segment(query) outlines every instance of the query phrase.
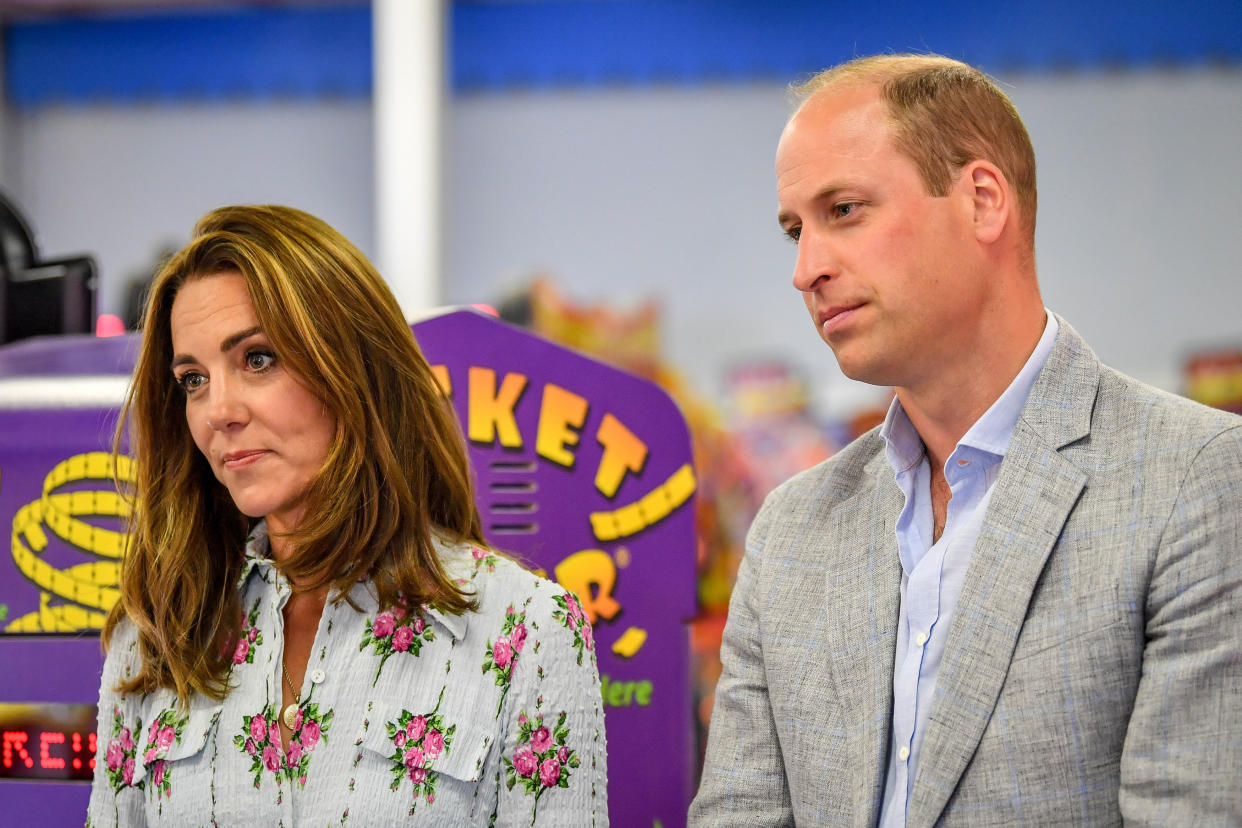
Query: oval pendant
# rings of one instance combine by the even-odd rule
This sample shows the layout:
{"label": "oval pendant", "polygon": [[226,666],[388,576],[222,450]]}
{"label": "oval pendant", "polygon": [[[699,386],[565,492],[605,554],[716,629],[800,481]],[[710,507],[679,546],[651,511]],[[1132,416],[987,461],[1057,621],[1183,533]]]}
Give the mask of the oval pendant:
{"label": "oval pendant", "polygon": [[296,718],[299,707],[296,703],[291,703],[284,708],[282,715],[282,720],[285,726],[292,732],[295,728]]}

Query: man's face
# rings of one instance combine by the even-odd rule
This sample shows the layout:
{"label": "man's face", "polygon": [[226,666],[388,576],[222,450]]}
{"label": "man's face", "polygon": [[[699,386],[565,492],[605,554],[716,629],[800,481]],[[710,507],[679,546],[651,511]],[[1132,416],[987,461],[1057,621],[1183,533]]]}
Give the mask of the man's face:
{"label": "man's face", "polygon": [[973,201],[968,181],[958,178],[947,197],[930,197],[914,163],[894,146],[886,105],[872,86],[824,90],[807,102],[789,122],[778,145],[776,165],[781,225],[799,248],[792,284],[800,290],[821,337],[831,346],[846,376],[875,384],[913,388],[933,378],[945,360],[963,357],[979,327],[986,291],[973,232]]}

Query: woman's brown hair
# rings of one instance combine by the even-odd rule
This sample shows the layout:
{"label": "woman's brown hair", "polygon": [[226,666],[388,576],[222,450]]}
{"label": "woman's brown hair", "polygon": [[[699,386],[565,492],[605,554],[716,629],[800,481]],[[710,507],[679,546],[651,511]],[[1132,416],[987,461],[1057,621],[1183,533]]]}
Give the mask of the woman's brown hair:
{"label": "woman's brown hair", "polygon": [[137,470],[128,548],[121,569],[121,597],[102,630],[105,647],[122,618],[136,625],[143,668],[119,684],[117,691],[143,693],[171,687],[184,704],[195,691],[218,700],[228,694],[231,647],[241,615],[237,582],[243,566],[246,537],[254,522],[239,511],[193,442],[185,417],[185,395],[172,378],[171,307],[179,288],[190,280],[230,271],[244,276],[258,322],[280,360],[336,417],[336,433],[324,466],[309,485],[303,522],[287,537],[295,552],[278,566],[304,589],[333,588],[339,602],[361,578],[369,578],[381,607],[404,601],[459,614],[475,606],[445,574],[433,545],[433,535],[484,544],[464,442],[456,418],[440,390],[391,291],[361,252],[325,222],[301,211],[282,206],[234,206],[212,211],[197,224],[192,242],[168,261],[154,279],[146,305],[141,348],[117,433],[118,447],[127,427]]}

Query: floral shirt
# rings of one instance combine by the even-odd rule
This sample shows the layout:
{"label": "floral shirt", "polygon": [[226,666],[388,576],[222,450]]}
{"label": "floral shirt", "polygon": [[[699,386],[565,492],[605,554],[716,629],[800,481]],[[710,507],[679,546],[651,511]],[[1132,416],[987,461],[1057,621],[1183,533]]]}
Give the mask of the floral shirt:
{"label": "floral shirt", "polygon": [[118,626],[104,669],[99,708],[100,760],[97,764],[87,821],[89,826],[144,825],[371,826],[405,824],[446,826],[521,825],[574,826],[607,825],[606,750],[603,713],[591,628],[574,596],[485,549],[439,543],[446,572],[473,592],[480,609],[457,617],[426,608],[380,607],[364,582],[350,593],[362,613],[343,603],[326,603],[306,670],[291,741],[283,747],[279,727],[284,632],[282,610],[292,590],[266,556],[267,541],[262,523],[247,544],[247,562],[239,583],[245,616],[233,656],[232,691],[222,703],[195,695],[186,711],[179,711],[171,689],[140,696],[118,696],[112,688],[138,668],[137,637],[132,624]]}

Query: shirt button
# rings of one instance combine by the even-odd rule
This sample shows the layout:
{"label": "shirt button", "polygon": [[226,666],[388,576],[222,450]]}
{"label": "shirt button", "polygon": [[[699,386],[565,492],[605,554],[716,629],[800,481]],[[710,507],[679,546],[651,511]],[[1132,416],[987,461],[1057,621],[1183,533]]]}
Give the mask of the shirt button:
{"label": "shirt button", "polygon": [[910,751],[908,747],[904,746],[898,751],[898,757],[900,761],[904,762],[908,759]]}
{"label": "shirt button", "polygon": [[919,632],[915,638],[915,642],[916,646],[922,647],[926,643],[928,639],[928,634],[925,632]]}
{"label": "shirt button", "polygon": [[326,677],[325,673],[320,669],[316,669],[311,672],[310,676],[312,683],[318,684],[323,682]]}

